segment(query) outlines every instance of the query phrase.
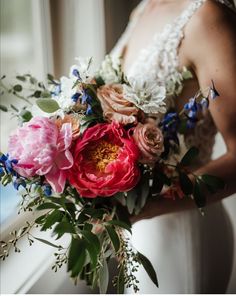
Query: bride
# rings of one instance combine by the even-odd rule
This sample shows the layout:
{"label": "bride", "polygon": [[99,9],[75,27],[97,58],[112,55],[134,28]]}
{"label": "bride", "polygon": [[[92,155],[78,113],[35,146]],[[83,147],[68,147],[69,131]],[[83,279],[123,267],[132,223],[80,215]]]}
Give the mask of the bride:
{"label": "bride", "polygon": [[[203,218],[199,213],[191,200],[183,200],[173,201],[165,198],[160,202],[153,201],[147,204],[139,216],[134,218],[133,235],[133,245],[150,259],[157,272],[160,286],[158,290],[141,269],[137,275],[140,282],[140,293],[225,293],[232,269],[233,251],[233,241],[231,227],[229,220],[220,200],[236,192],[236,136],[235,132],[236,120],[235,80],[236,72],[236,16],[233,1],[221,0],[143,0],[132,14],[128,27],[111,53],[123,57],[123,69],[128,78],[159,83],[165,86],[167,92],[166,105],[175,107],[177,111],[182,109],[187,100],[199,89],[204,89],[210,85],[212,78],[221,96],[216,100],[211,100],[209,108],[210,112],[195,126],[194,134],[184,139],[180,145],[184,148],[195,146],[200,148],[199,165],[193,172],[197,173],[207,173],[221,177],[227,184],[223,192],[217,195],[208,196],[208,204]],[[227,147],[227,153],[215,160],[211,160],[211,156],[214,139],[217,129],[222,135]]]}

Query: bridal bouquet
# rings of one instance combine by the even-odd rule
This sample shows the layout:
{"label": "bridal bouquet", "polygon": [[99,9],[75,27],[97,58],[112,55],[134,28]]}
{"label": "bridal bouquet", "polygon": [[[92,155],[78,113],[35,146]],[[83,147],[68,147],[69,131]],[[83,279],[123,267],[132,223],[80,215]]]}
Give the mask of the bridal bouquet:
{"label": "bridal bouquet", "polygon": [[[180,153],[179,140],[181,136],[191,132],[198,120],[199,114],[206,111],[210,98],[214,99],[218,94],[213,84],[205,96],[201,91],[190,99],[179,114],[165,106],[164,99],[166,95],[164,87],[127,79],[122,73],[120,60],[107,56],[98,72],[93,73],[90,68],[91,59],[78,59],[78,64],[71,67],[69,77],[61,77],[59,81],[49,74],[47,84],[38,81],[28,74],[16,77],[17,83],[8,88],[1,77],[1,92],[7,92],[26,102],[27,106],[20,110],[14,106],[0,106],[2,111],[11,111],[18,117],[19,125],[18,129],[10,135],[8,153],[0,155],[0,172],[2,186],[12,183],[22,196],[21,211],[33,211],[38,214],[36,219],[27,223],[23,228],[13,232],[10,241],[1,241],[1,258],[5,260],[12,248],[18,253],[17,241],[26,235],[31,245],[35,239],[56,248],[54,271],[66,264],[71,278],[84,280],[92,287],[99,287],[101,293],[106,293],[109,280],[108,263],[112,258],[116,258],[118,271],[112,282],[117,288],[118,293],[123,293],[125,287],[131,287],[138,292],[138,282],[134,274],[141,264],[154,283],[158,285],[156,273],[149,260],[130,245],[128,232],[132,233],[130,215],[138,215],[149,199],[162,199],[161,191],[165,190],[165,196],[173,199],[192,198],[201,209],[206,202],[202,188],[212,191],[222,188],[223,184],[218,178],[208,175],[195,176],[188,167],[198,154],[198,150],[192,146],[182,157]],[[51,230],[56,240],[65,235],[71,236],[69,246],[61,246],[43,239],[43,231]],[[40,227],[42,238],[36,237],[32,234],[32,227]]]}

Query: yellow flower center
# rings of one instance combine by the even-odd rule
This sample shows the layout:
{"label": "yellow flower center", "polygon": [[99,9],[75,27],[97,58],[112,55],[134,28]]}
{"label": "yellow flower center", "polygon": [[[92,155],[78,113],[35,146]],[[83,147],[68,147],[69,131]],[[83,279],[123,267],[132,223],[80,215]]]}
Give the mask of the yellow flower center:
{"label": "yellow flower center", "polygon": [[112,144],[104,140],[101,140],[91,149],[88,152],[88,160],[92,162],[95,166],[98,171],[104,172],[107,165],[113,161],[117,159],[119,152],[120,147],[118,145]]}

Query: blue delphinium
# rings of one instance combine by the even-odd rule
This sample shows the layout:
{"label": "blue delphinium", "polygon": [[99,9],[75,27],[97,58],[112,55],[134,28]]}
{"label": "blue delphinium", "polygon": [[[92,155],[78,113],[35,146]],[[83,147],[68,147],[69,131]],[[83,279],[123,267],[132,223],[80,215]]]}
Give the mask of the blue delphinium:
{"label": "blue delphinium", "polygon": [[49,184],[45,184],[44,186],[43,184],[43,191],[44,195],[48,197],[52,195],[52,189],[50,185]]}
{"label": "blue delphinium", "polygon": [[71,97],[72,101],[77,102],[80,96],[80,93],[76,93]]}
{"label": "blue delphinium", "polygon": [[220,95],[216,89],[214,83],[212,79],[212,87],[211,85],[209,95],[211,99],[215,99],[216,97],[220,96]]}
{"label": "blue delphinium", "polygon": [[24,179],[22,178],[17,178],[13,181],[13,185],[16,190],[18,190],[20,186],[24,187],[25,188],[26,187],[26,183]]}
{"label": "blue delphinium", "polygon": [[6,155],[2,154],[0,157],[0,163],[4,166],[7,173],[10,174],[15,175],[16,173],[13,168],[13,165],[18,163],[18,160],[14,159],[10,160],[9,157],[9,156],[7,153]]}
{"label": "blue delphinium", "polygon": [[84,89],[83,91],[81,100],[82,104],[87,104],[87,105],[86,115],[91,115],[93,113],[92,110],[91,104],[92,102],[92,98],[87,89]]}
{"label": "blue delphinium", "polygon": [[73,69],[72,74],[80,80],[82,80],[79,72],[77,69]]}
{"label": "blue delphinium", "polygon": [[165,139],[169,142],[169,141],[173,141],[177,144],[179,144],[177,133],[179,127],[180,121],[180,119],[177,113],[175,112],[170,112],[166,114],[165,115],[163,119],[160,124],[160,125],[162,128],[165,135]]}

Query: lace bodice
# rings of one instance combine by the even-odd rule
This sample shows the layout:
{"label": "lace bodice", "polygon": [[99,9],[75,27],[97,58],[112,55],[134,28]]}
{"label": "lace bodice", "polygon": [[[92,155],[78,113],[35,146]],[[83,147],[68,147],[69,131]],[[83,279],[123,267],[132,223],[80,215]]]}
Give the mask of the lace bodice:
{"label": "lace bodice", "polygon": [[[179,63],[178,52],[179,46],[184,36],[184,29],[188,22],[194,14],[207,0],[189,0],[189,4],[185,10],[172,22],[167,24],[161,32],[154,35],[153,38],[148,46],[141,49],[136,60],[131,66],[126,74],[128,79],[143,83],[155,82],[165,87],[166,93],[165,104],[168,110],[170,106],[174,107],[174,99],[181,93],[185,80],[192,77],[191,73],[186,68],[180,69]],[[203,162],[209,160],[212,150],[216,129],[210,114],[208,113],[203,120],[199,121],[192,134],[185,139],[182,144],[183,151],[190,146],[196,146],[200,148],[200,154],[199,159]],[[135,26],[143,12],[149,0],[143,0],[136,9],[134,17],[130,21],[125,31],[110,54],[122,57],[126,45]],[[215,0],[228,6],[229,8],[234,9],[230,2],[226,0]]]}

